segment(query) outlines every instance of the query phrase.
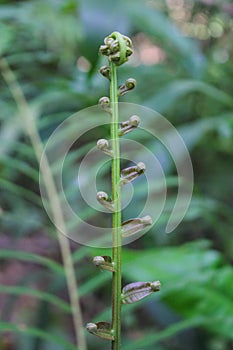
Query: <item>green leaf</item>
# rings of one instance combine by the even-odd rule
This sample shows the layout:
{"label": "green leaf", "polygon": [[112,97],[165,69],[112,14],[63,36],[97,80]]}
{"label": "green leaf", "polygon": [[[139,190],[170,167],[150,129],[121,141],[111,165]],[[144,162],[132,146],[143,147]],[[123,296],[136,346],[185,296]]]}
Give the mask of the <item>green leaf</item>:
{"label": "green leaf", "polygon": [[204,320],[202,317],[199,317],[195,319],[181,321],[174,324],[161,331],[155,332],[147,332],[141,339],[137,339],[134,341],[130,340],[130,342],[126,342],[126,344],[122,346],[122,350],[134,350],[139,347],[143,347],[150,346],[154,345],[160,341],[167,339],[168,339],[173,336],[177,333],[190,328],[199,326],[203,324]]}
{"label": "green leaf", "polygon": [[164,15],[161,11],[157,11],[154,7],[146,5],[140,1],[134,1],[128,2],[124,6],[128,5],[127,8],[128,13],[134,24],[137,29],[149,35],[154,40],[158,41],[170,56],[169,58],[176,61],[176,64],[182,64],[192,76],[201,76],[205,65],[205,61],[204,57],[199,50],[196,44],[196,42],[181,35],[177,27],[173,25],[170,19]]}
{"label": "green leaf", "polygon": [[[233,338],[232,330],[233,328],[233,303],[232,296],[229,295],[229,287],[228,283],[232,284],[233,276],[233,268],[229,266],[226,269],[222,267],[222,260],[220,254],[213,250],[208,250],[208,243],[205,241],[200,241],[178,247],[163,248],[150,250],[145,254],[139,251],[124,250],[124,276],[131,280],[144,278],[148,280],[159,279],[162,286],[158,297],[163,298],[176,312],[190,320],[195,319],[200,316],[205,316],[205,328],[229,339]],[[219,284],[218,280],[222,281]]]}
{"label": "green leaf", "polygon": [[17,158],[9,156],[6,156],[0,160],[1,163],[5,166],[12,169],[12,173],[16,173],[18,172],[24,174],[37,183],[38,183],[39,175],[38,170],[35,169],[27,163],[25,161],[17,159]]}
{"label": "green leaf", "polygon": [[0,332],[6,332],[8,331],[27,335],[28,336],[40,338],[51,343],[61,344],[65,349],[70,350],[77,350],[76,346],[75,346],[71,344],[63,338],[59,337],[56,335],[45,332],[40,330],[40,329],[29,327],[23,324],[18,325],[9,323],[7,322],[0,322]]}
{"label": "green leaf", "polygon": [[21,296],[21,295],[25,296],[25,295],[43,300],[55,305],[57,307],[61,309],[65,312],[69,313],[71,312],[71,308],[69,304],[56,296],[52,294],[45,292],[37,290],[35,290],[27,286],[28,287],[20,286],[12,286],[0,285],[0,293],[6,293]]}
{"label": "green leaf", "polygon": [[201,81],[195,80],[177,80],[170,83],[164,87],[154,96],[144,102],[146,106],[153,108],[161,113],[166,111],[182,97],[186,96],[191,93],[195,92],[199,92],[201,94],[209,97],[215,101],[215,100],[227,107],[232,108],[233,106],[233,98],[228,94],[218,89],[211,85]]}
{"label": "green leaf", "polygon": [[84,296],[90,293],[91,293],[99,288],[104,285],[111,280],[111,275],[107,272],[108,273],[104,273],[98,274],[91,278],[86,282],[81,285],[79,289],[80,293],[80,296]]}
{"label": "green leaf", "polygon": [[0,56],[1,56],[11,47],[13,39],[15,35],[15,33],[13,29],[10,25],[7,25],[3,23],[0,23],[0,30],[1,34],[0,39]]}
{"label": "green leaf", "polygon": [[48,268],[53,272],[60,275],[64,275],[64,271],[63,266],[56,262],[48,258],[35,254],[27,252],[15,250],[1,249],[0,252],[0,259],[17,259],[21,261],[37,263],[45,266]]}
{"label": "green leaf", "polygon": [[2,185],[4,189],[9,191],[20,196],[22,196],[26,199],[30,201],[40,207],[42,206],[42,202],[40,196],[25,188],[12,182],[7,180],[8,179],[0,179],[0,185]]}

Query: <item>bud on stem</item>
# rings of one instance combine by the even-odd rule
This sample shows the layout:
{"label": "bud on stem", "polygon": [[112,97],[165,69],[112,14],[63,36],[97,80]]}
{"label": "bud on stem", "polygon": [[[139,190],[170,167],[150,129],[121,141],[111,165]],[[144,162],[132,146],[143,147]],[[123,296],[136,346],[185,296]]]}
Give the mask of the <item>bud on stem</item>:
{"label": "bud on stem", "polygon": [[132,78],[130,78],[126,80],[125,84],[120,85],[118,89],[118,96],[122,96],[129,92],[130,91],[135,88],[136,84],[136,80]]}
{"label": "bud on stem", "polygon": [[109,148],[109,144],[107,140],[105,139],[99,139],[97,142],[97,148],[103,152],[111,157],[113,157],[113,151]]}
{"label": "bud on stem", "polygon": [[116,211],[115,210],[114,207],[114,203],[112,201],[109,197],[107,193],[102,191],[99,191],[97,194],[97,199],[99,203],[112,212]]}
{"label": "bud on stem", "polygon": [[122,223],[122,237],[125,238],[133,235],[141,231],[147,227],[145,226],[148,226],[152,224],[152,220],[150,216],[148,215],[144,216],[146,217],[130,219]]}
{"label": "bud on stem", "polygon": [[112,113],[112,111],[110,105],[110,101],[109,97],[104,97],[106,96],[100,98],[98,104],[99,102],[100,107],[106,112],[110,114]]}
{"label": "bud on stem", "polygon": [[89,323],[86,325],[86,329],[91,333],[103,339],[110,340],[114,340],[113,330],[111,328],[110,324],[106,322],[99,322],[95,323]]}
{"label": "bud on stem", "polygon": [[131,283],[125,286],[122,291],[122,303],[125,304],[130,304],[134,303],[143,299],[149,295],[160,290],[160,285],[161,287],[160,281],[156,281],[154,282],[137,282]]}
{"label": "bud on stem", "polygon": [[123,185],[133,181],[134,180],[145,172],[146,168],[145,164],[143,162],[139,162],[136,166],[129,167],[122,170],[121,173],[121,180],[120,178],[121,185]]}
{"label": "bud on stem", "polygon": [[115,271],[114,268],[111,257],[109,256],[97,256],[93,258],[93,261],[94,265],[102,270],[107,270],[113,272]]}
{"label": "bud on stem", "polygon": [[132,131],[137,128],[140,122],[140,118],[136,115],[134,115],[130,117],[127,121],[120,123],[119,133],[118,131],[119,136],[122,136]]}

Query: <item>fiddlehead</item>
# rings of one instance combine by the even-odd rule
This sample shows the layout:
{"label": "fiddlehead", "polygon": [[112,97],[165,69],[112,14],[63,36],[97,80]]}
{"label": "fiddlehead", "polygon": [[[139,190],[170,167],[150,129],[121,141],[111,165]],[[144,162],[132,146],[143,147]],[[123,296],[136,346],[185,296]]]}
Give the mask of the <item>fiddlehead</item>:
{"label": "fiddlehead", "polygon": [[132,43],[129,38],[116,31],[104,39],[104,45],[101,45],[100,52],[104,55],[108,56],[109,66],[104,66],[99,69],[100,73],[110,81],[110,98],[106,97],[100,98],[99,104],[102,109],[111,115],[111,150],[109,147],[109,142],[105,139],[101,139],[97,141],[97,148],[112,158],[112,194],[111,199],[106,192],[101,191],[97,193],[97,201],[112,213],[112,257],[106,256],[98,256],[94,257],[93,262],[97,267],[103,270],[109,270],[112,274],[112,323],[100,322],[95,324],[90,322],[87,326],[87,330],[91,333],[105,339],[111,340],[112,350],[120,350],[121,344],[121,307],[122,303],[127,304],[140,300],[153,292],[158,291],[160,287],[160,282],[136,282],[126,286],[122,289],[122,238],[128,237],[136,234],[147,226],[152,224],[152,220],[149,215],[139,218],[130,219],[122,223],[121,212],[121,186],[134,180],[146,170],[145,164],[141,162],[134,166],[120,170],[120,145],[119,138],[129,132],[137,128],[140,122],[140,118],[136,115],[131,116],[129,120],[119,123],[118,106],[118,97],[122,96],[136,87],[136,80],[132,78],[127,79],[125,83],[119,86],[117,83],[117,67],[128,61],[128,57],[132,54]]}

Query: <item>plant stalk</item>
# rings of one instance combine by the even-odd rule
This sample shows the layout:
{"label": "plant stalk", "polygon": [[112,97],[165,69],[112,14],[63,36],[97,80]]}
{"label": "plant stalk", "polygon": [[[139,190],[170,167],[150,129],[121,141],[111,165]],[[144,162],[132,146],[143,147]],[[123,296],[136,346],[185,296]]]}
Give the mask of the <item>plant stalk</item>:
{"label": "plant stalk", "polygon": [[[66,228],[61,207],[60,204],[50,165],[46,156],[46,155],[43,156],[44,161],[41,165],[41,172],[43,177],[53,216],[56,227],[61,227],[63,232],[63,233],[57,229],[57,235],[60,248],[65,272],[68,291],[70,299],[77,347],[78,350],[87,350],[87,345],[83,330],[83,324],[78,289],[72,257],[68,239],[64,234],[66,232]],[[15,76],[6,59],[2,58],[0,61],[0,67],[5,80],[13,96],[33,147],[39,164],[43,153],[43,145],[36,126],[33,114],[27,102],[20,86],[17,81]]]}
{"label": "plant stalk", "polygon": [[112,199],[115,204],[115,211],[112,215],[112,259],[115,270],[113,273],[112,288],[112,328],[114,332],[114,338],[111,349],[114,350],[120,350],[121,344],[121,305],[122,275],[122,248],[121,225],[121,211],[120,166],[120,149],[118,131],[118,96],[117,73],[116,65],[112,62],[110,62],[111,81],[110,88],[110,97],[112,113],[111,130],[112,148],[113,152],[112,167]]}

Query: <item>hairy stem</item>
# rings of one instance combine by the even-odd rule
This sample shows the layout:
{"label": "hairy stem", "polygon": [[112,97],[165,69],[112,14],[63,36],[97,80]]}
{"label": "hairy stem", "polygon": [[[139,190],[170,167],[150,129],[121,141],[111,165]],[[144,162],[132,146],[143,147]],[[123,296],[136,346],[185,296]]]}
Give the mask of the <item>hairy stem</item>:
{"label": "hairy stem", "polygon": [[114,63],[110,62],[111,79],[110,92],[110,98],[112,111],[111,134],[113,155],[112,164],[112,198],[115,205],[115,211],[112,215],[112,242],[113,246],[112,251],[112,258],[115,270],[113,273],[112,290],[112,328],[114,331],[114,336],[115,338],[112,342],[112,350],[120,350],[121,342],[121,294],[122,284],[121,280],[122,266],[122,250],[121,243],[122,245],[121,230],[121,207],[120,184],[120,150],[118,132],[118,96],[117,73],[117,69]]}
{"label": "hairy stem", "polygon": [[[82,350],[87,350],[86,341],[83,330],[83,324],[79,298],[78,289],[72,257],[68,239],[64,234],[66,234],[66,228],[61,207],[60,204],[58,195],[53,178],[52,172],[47,158],[44,154],[44,160],[41,164],[41,171],[53,215],[54,221],[56,226],[61,228],[62,232],[56,229],[63,262],[72,311],[76,339],[77,349]],[[33,147],[39,164],[43,153],[43,145],[38,132],[33,114],[27,102],[20,86],[17,81],[15,76],[6,59],[2,58],[0,61],[0,67],[5,80],[8,85],[16,103],[21,117]]]}

